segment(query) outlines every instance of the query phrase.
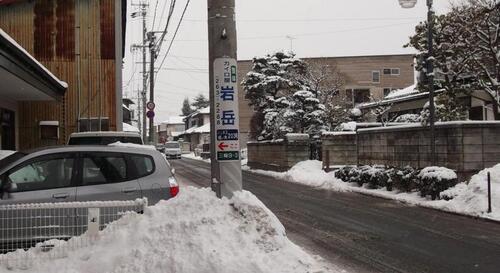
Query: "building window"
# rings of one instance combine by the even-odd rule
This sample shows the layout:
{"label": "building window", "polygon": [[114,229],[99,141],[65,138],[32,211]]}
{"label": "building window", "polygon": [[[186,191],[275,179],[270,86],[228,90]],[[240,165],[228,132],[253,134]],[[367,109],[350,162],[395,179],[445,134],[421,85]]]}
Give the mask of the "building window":
{"label": "building window", "polygon": [[89,120],[88,118],[81,118],[80,121],[79,131],[81,132],[94,131],[99,131],[99,129],[102,131],[109,131],[109,118],[105,117],[102,117],[101,119],[93,117]]}
{"label": "building window", "polygon": [[385,75],[389,75],[398,76],[400,75],[400,68],[384,68],[383,70],[383,74]]}
{"label": "building window", "polygon": [[372,71],[372,82],[375,83],[380,83],[380,71]]}
{"label": "building window", "polygon": [[368,89],[355,89],[353,90],[354,100],[354,104],[358,104],[371,101],[370,100],[370,90]]}
{"label": "building window", "polygon": [[59,139],[59,122],[57,121],[40,121],[40,135],[41,139]]}

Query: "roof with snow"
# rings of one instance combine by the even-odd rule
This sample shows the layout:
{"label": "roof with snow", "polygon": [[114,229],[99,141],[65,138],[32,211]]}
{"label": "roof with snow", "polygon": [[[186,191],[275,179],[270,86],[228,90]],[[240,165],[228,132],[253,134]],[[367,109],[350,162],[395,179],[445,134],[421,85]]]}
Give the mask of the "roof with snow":
{"label": "roof with snow", "polygon": [[173,124],[184,124],[184,121],[183,121],[185,117],[183,116],[170,116],[165,120],[160,123],[163,124],[168,124],[166,125]]}
{"label": "roof with snow", "polygon": [[68,87],[67,83],[59,79],[33,57],[11,37],[0,28],[0,63],[3,63],[0,67],[0,80],[4,86],[10,87],[2,90],[2,96],[9,98],[16,101],[29,100],[46,100],[61,99]]}
{"label": "roof with snow", "polygon": [[419,93],[419,91],[416,87],[416,84],[414,84],[410,86],[405,88],[391,91],[389,94],[384,97],[384,99],[388,99],[406,96],[413,94]]}
{"label": "roof with snow", "polygon": [[194,134],[199,133],[197,134],[206,133],[210,133],[210,123],[208,123],[198,127],[192,127],[181,133],[181,135],[185,135]]}

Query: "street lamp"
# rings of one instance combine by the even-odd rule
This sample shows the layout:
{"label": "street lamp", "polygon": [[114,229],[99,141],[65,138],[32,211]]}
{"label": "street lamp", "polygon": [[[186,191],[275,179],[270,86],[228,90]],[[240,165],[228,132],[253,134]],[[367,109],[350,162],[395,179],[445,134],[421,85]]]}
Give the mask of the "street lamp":
{"label": "street lamp", "polygon": [[[427,72],[429,95],[430,124],[431,144],[431,164],[435,165],[436,161],[435,144],[435,115],[434,92],[434,79],[433,54],[433,26],[434,22],[433,17],[434,17],[433,6],[433,0],[427,0],[428,13],[427,16],[428,29],[427,33],[428,53],[426,57]],[[404,8],[413,8],[418,0],[398,0],[400,5]]]}

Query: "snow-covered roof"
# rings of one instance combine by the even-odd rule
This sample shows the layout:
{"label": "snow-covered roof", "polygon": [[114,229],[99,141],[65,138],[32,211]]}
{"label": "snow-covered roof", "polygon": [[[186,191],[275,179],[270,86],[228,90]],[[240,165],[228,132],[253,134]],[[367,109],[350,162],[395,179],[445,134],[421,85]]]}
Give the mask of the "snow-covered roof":
{"label": "snow-covered roof", "polygon": [[27,57],[32,60],[35,65],[45,72],[45,74],[51,78],[56,82],[62,87],[66,89],[68,88],[68,84],[66,82],[62,81],[59,79],[51,72],[44,66],[40,63],[32,56],[21,46],[12,38],[5,32],[0,28],[0,36],[13,46],[17,48],[25,57]]}
{"label": "snow-covered roof", "polygon": [[161,122],[161,124],[184,124],[184,121],[183,121],[185,117],[183,116],[171,116],[166,119],[166,120]]}
{"label": "snow-covered roof", "polygon": [[405,96],[409,96],[407,95],[418,93],[419,91],[420,90],[416,89],[416,84],[414,84],[405,88],[391,91],[388,95],[386,95],[384,99],[388,99],[400,97]]}
{"label": "snow-covered roof", "polygon": [[[400,102],[414,100],[424,98],[429,96],[429,92],[416,92],[414,93],[410,93],[406,95],[402,95],[397,97],[389,98],[379,101],[364,103],[357,105],[357,108],[362,109],[368,108],[381,105],[385,105]],[[440,93],[444,91],[444,89],[439,89],[441,90],[436,90],[435,93],[436,94]]]}
{"label": "snow-covered roof", "polygon": [[181,133],[183,135],[187,134],[202,133],[209,133],[210,131],[210,123],[208,123],[198,127],[192,127]]}

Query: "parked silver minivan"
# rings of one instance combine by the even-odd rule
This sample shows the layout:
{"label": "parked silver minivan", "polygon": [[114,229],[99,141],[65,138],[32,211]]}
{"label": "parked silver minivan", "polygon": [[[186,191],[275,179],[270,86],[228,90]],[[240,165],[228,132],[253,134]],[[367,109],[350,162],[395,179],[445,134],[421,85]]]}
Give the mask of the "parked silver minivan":
{"label": "parked silver minivan", "polygon": [[[148,204],[154,204],[163,199],[168,199],[177,195],[179,188],[170,166],[162,154],[153,149],[122,146],[66,146],[64,147],[48,148],[28,153],[14,153],[0,160],[0,210],[5,205],[31,203],[48,203],[82,201],[134,200],[138,198],[148,197]],[[45,215],[43,222],[29,221],[37,227],[24,228],[17,226],[23,223],[9,223],[9,215],[0,213],[0,247],[7,242],[25,241],[29,242],[42,241],[53,238],[54,226],[63,229],[63,234],[58,233],[58,238],[62,239],[81,234],[70,227],[79,226],[87,217],[80,212],[67,210],[65,215]],[[21,231],[37,229],[37,233]],[[32,225],[27,222],[22,225]],[[47,225],[51,220],[53,224]],[[30,212],[25,212],[28,217]]]}

